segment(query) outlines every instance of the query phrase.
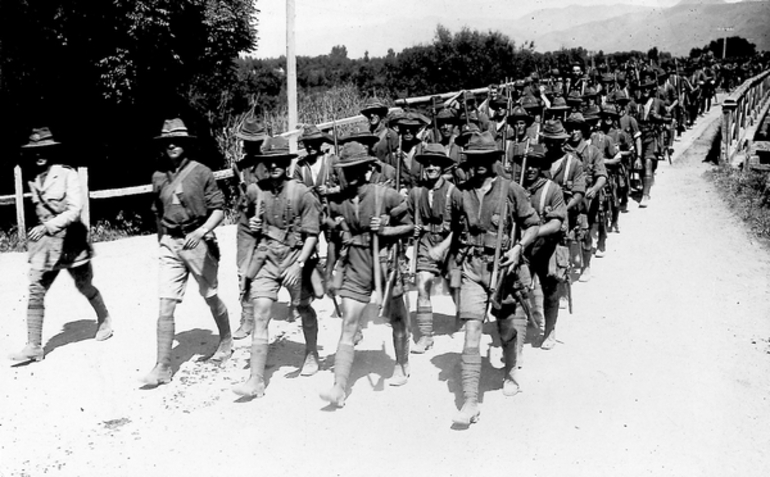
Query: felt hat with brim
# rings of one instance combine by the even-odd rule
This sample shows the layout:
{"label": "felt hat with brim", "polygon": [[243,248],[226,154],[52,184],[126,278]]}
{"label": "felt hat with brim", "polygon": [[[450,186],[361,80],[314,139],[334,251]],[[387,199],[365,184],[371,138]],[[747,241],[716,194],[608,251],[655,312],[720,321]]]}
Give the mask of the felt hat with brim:
{"label": "felt hat with brim", "polygon": [[165,120],[160,135],[155,137],[156,140],[167,140],[190,139],[195,139],[195,135],[190,135],[187,128],[182,120],[178,118]]}
{"label": "felt hat with brim", "polygon": [[611,97],[612,101],[618,104],[626,104],[630,102],[630,98],[628,96],[624,91],[620,90],[616,90]]}
{"label": "felt hat with brim", "polygon": [[441,123],[453,123],[453,124],[458,122],[458,118],[455,112],[450,108],[445,108],[441,110],[436,114],[436,122],[440,124]]}
{"label": "felt hat with brim", "polygon": [[601,75],[601,81],[605,83],[610,83],[614,82],[615,79],[613,75],[608,73],[605,73]]}
{"label": "felt hat with brim", "polygon": [[461,153],[474,158],[485,159],[494,159],[502,155],[503,151],[499,149],[497,143],[492,135],[488,130],[480,133],[476,132],[471,134],[467,142],[466,148]]}
{"label": "felt hat with brim", "polygon": [[657,84],[654,79],[650,78],[646,78],[641,81],[641,82],[639,86],[639,89],[644,90],[653,88],[657,87]]}
{"label": "felt hat with brim", "polygon": [[480,130],[477,124],[471,123],[463,123],[461,126],[460,134],[455,140],[455,144],[461,147],[465,147],[468,141],[474,133],[479,133]]}
{"label": "felt hat with brim", "polygon": [[41,128],[34,128],[29,138],[29,143],[21,146],[22,149],[29,149],[47,147],[59,145],[62,144],[54,140],[53,136],[48,127],[43,127]]}
{"label": "felt hat with brim", "polygon": [[509,124],[513,124],[519,120],[523,120],[527,125],[531,125],[534,121],[534,119],[522,106],[518,105],[512,109],[506,120]]}
{"label": "felt hat with brim", "polygon": [[498,98],[491,100],[489,103],[489,107],[496,110],[506,109],[508,105],[507,99],[503,98]]}
{"label": "felt hat with brim", "polygon": [[413,112],[407,112],[393,121],[394,125],[400,128],[421,128],[426,126],[430,124],[430,120],[421,113]]}
{"label": "felt hat with brim", "polygon": [[591,87],[587,87],[589,88],[586,88],[584,93],[582,97],[585,98],[589,98],[594,97],[597,95],[597,91],[593,88]]}
{"label": "felt hat with brim", "polygon": [[536,109],[541,107],[541,104],[538,99],[531,95],[525,95],[521,101],[521,106],[526,109]]}
{"label": "felt hat with brim", "polygon": [[566,119],[565,123],[569,125],[580,125],[580,126],[584,125],[586,121],[585,120],[584,115],[579,112],[572,112]]}
{"label": "felt hat with brim", "polygon": [[606,104],[602,106],[601,111],[601,116],[604,117],[616,118],[620,115],[619,114],[616,107],[612,104]]}
{"label": "felt hat with brim", "polygon": [[582,104],[583,100],[580,94],[580,93],[575,90],[573,90],[568,96],[566,100],[566,103],[572,107],[578,107]]}
{"label": "felt hat with brim", "polygon": [[253,117],[247,117],[240,126],[234,135],[241,140],[248,142],[260,142],[267,139],[268,135],[264,127]]}
{"label": "felt hat with brim", "polygon": [[436,143],[430,143],[424,147],[421,153],[415,155],[415,160],[425,165],[425,164],[433,162],[438,163],[441,168],[444,169],[454,165],[454,161],[449,157],[447,155],[443,146]]}
{"label": "felt hat with brim", "polygon": [[[550,166],[551,162],[546,159],[545,148],[542,144],[534,144],[529,147],[526,154],[527,166],[544,169]],[[514,155],[514,161],[519,164],[523,163],[523,155]]]}
{"label": "felt hat with brim", "polygon": [[305,143],[308,142],[319,141],[328,143],[333,144],[333,139],[327,134],[321,131],[318,127],[312,125],[304,127],[298,141]]}
{"label": "felt hat with brim", "polygon": [[274,137],[268,137],[263,143],[260,154],[255,154],[251,157],[257,161],[280,160],[290,160],[295,158],[299,155],[290,152],[289,142],[284,136],[278,136]]}
{"label": "felt hat with brim", "polygon": [[356,127],[351,132],[348,136],[342,137],[338,139],[338,143],[342,145],[351,142],[356,142],[370,147],[378,143],[380,139],[377,135],[373,134],[367,129]]}
{"label": "felt hat with brim", "polygon": [[370,101],[361,109],[360,113],[365,116],[372,114],[376,114],[383,118],[387,116],[389,110],[388,106],[383,103],[379,101]]}
{"label": "felt hat with brim", "polygon": [[351,167],[359,165],[368,164],[377,162],[377,158],[370,155],[367,147],[360,143],[356,142],[347,142],[342,148],[340,152],[340,157],[335,166],[340,168]]}
{"label": "felt hat with brim", "polygon": [[546,121],[541,132],[541,137],[545,140],[563,141],[569,138],[569,135],[566,131],[561,121],[557,120],[550,120]]}
{"label": "felt hat with brim", "polygon": [[551,102],[551,106],[546,109],[549,111],[565,111],[571,109],[567,104],[567,103],[563,96],[558,96]]}
{"label": "felt hat with brim", "polygon": [[590,105],[583,109],[582,114],[586,122],[600,119],[601,111],[598,105]]}

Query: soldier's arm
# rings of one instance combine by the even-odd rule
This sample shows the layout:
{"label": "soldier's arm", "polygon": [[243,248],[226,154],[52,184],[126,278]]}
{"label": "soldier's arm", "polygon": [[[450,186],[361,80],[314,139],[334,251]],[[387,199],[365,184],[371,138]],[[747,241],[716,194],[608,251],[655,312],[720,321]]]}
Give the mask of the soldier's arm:
{"label": "soldier's arm", "polygon": [[63,187],[64,191],[64,195],[62,203],[64,206],[58,214],[42,223],[45,229],[48,234],[54,234],[64,229],[69,225],[79,219],[83,206],[83,201],[79,178],[77,174],[74,170],[67,168],[63,168],[63,174],[61,178],[64,182]]}
{"label": "soldier's arm", "polygon": [[562,227],[562,223],[567,220],[567,208],[563,199],[563,192],[557,184],[553,183],[549,187],[548,196],[546,199],[546,208],[542,218],[544,223],[538,228],[538,237],[544,237],[556,234],[560,232]]}
{"label": "soldier's arm", "polygon": [[586,191],[585,174],[582,163],[575,164],[574,172],[572,172],[572,197],[567,205],[567,209],[570,210],[578,206],[582,202]]}
{"label": "soldier's arm", "polygon": [[407,202],[405,198],[395,191],[391,189],[387,189],[384,197],[385,209],[389,211],[385,215],[388,223],[383,222],[383,226],[379,230],[378,234],[387,237],[395,237],[407,235],[413,231],[413,225],[407,210]]}

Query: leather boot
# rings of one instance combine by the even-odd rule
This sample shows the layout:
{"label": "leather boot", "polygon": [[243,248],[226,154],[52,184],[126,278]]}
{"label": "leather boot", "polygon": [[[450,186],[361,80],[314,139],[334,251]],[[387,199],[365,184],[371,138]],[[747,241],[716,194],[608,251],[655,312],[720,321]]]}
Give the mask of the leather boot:
{"label": "leather boot", "polygon": [[519,343],[522,333],[516,328],[519,328],[513,318],[498,319],[498,329],[503,351],[504,371],[503,394],[507,396],[514,396],[520,392],[519,382],[517,377],[518,359],[521,348],[523,348],[523,339],[520,347]]}
{"label": "leather boot", "polygon": [[305,359],[299,375],[306,376],[311,376],[317,373],[319,369],[319,360],[317,350],[317,344],[318,324],[316,311],[309,305],[299,305],[297,309],[301,318],[302,328],[306,344],[305,351]]}
{"label": "leather boot", "polygon": [[44,356],[44,351],[42,345],[42,330],[44,315],[44,305],[42,296],[31,289],[27,312],[27,320],[28,338],[27,345],[19,352],[9,355],[9,360],[20,362],[41,361]]}
{"label": "leather boot", "polygon": [[334,370],[335,381],[333,387],[329,390],[321,393],[320,396],[323,400],[327,401],[332,405],[341,408],[345,406],[346,390],[348,381],[354,358],[354,347],[350,345],[340,343],[336,352]]}
{"label": "leather boot", "polygon": [[406,384],[410,375],[409,362],[408,364],[409,348],[409,334],[404,330],[399,330],[399,333],[394,327],[393,338],[394,349],[396,357],[396,362],[393,375],[388,381],[389,386],[401,386]]}

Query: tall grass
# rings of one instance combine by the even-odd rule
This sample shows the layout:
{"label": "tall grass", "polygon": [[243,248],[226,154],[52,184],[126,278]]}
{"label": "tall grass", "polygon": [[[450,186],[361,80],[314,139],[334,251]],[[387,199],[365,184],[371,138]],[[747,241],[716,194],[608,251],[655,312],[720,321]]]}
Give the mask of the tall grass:
{"label": "tall grass", "polygon": [[755,236],[764,240],[770,239],[770,176],[766,173],[749,170],[745,171],[734,168],[729,165],[723,164],[706,174],[713,181],[730,207],[739,218],[744,221]]}

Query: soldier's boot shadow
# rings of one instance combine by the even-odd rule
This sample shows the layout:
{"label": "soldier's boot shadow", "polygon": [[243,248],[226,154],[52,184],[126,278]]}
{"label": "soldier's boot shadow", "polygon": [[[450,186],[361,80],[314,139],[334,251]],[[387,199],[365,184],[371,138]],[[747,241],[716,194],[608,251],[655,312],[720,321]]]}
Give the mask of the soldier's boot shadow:
{"label": "soldier's boot shadow", "polygon": [[[354,393],[355,387],[358,381],[365,378],[372,390],[379,392],[384,390],[385,384],[385,380],[393,375],[395,364],[395,360],[390,357],[386,352],[383,344],[382,348],[378,350],[355,350],[354,361],[348,381],[348,389],[346,389],[346,400],[350,398]],[[322,361],[322,369],[329,369],[333,368],[335,355],[332,354],[325,357]],[[336,409],[336,406],[329,404],[321,409],[325,411],[332,411]]]}
{"label": "soldier's boot shadow", "polygon": [[60,332],[49,339],[44,346],[45,355],[47,356],[60,347],[94,338],[96,331],[96,321],[83,319],[71,322],[65,324]]}

